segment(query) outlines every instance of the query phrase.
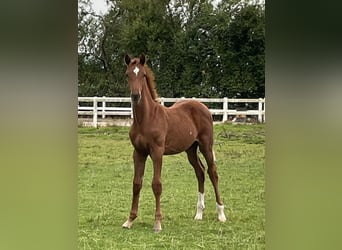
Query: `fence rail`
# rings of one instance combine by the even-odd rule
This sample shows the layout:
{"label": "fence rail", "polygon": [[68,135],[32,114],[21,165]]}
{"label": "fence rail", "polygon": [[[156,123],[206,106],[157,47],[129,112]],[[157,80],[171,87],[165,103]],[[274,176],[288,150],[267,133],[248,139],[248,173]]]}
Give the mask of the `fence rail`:
{"label": "fence rail", "polygon": [[[261,123],[265,122],[265,98],[251,99],[241,99],[219,98],[169,98],[161,97],[159,101],[163,106],[171,106],[166,104],[172,104],[180,100],[188,100],[190,99],[199,101],[207,105],[212,115],[222,116],[222,122],[227,121],[229,116],[233,116],[236,117],[241,116],[245,117],[250,116],[257,116],[257,120]],[[92,116],[92,126],[97,127],[98,125],[98,118],[105,118],[109,116],[115,116],[132,117],[133,113],[132,114],[131,99],[128,97],[78,97],[78,116]],[[258,104],[255,109],[240,108],[236,108],[237,103],[243,104],[247,107],[252,103]],[[209,103],[222,103],[221,108],[211,108]],[[229,109],[229,105],[233,105],[235,108]]]}

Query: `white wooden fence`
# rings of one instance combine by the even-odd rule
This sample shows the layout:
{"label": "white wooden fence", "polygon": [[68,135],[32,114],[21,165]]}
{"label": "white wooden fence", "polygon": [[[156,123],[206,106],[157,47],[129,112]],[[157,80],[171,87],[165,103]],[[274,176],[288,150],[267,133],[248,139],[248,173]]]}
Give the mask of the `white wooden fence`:
{"label": "white wooden fence", "polygon": [[[265,98],[253,99],[241,99],[219,98],[170,98],[160,97],[160,103],[165,106],[171,106],[167,104],[175,103],[179,100],[193,99],[201,102],[209,106],[209,103],[222,103],[222,108],[209,108],[210,112],[214,115],[222,116],[222,122],[227,121],[229,116],[235,116],[233,117],[242,116],[246,117],[249,116],[256,116],[259,123],[265,122]],[[115,116],[132,117],[131,101],[130,97],[78,97],[78,117],[83,116],[92,116],[92,124],[94,127],[98,127],[98,118],[106,118],[106,116]],[[240,108],[230,109],[227,107],[238,103],[242,103],[246,106],[251,103],[255,103],[256,109],[249,110]],[[123,105],[122,103],[127,103]]]}

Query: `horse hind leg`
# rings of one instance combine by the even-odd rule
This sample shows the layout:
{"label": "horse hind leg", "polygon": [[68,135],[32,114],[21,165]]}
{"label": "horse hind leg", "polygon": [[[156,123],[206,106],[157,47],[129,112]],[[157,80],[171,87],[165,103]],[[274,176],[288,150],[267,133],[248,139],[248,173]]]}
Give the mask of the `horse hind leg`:
{"label": "horse hind leg", "polygon": [[205,157],[208,167],[208,168],[207,172],[214,188],[216,199],[216,204],[218,215],[218,220],[222,222],[226,222],[226,217],[224,213],[224,205],[220,197],[220,195],[218,185],[219,178],[217,172],[216,164],[215,163],[216,159],[215,158],[215,154],[211,146],[201,146],[200,144],[200,150],[204,157]]}
{"label": "horse hind leg", "polygon": [[204,167],[198,156],[197,152],[198,144],[196,141],[186,152],[190,163],[193,167],[198,181],[198,192],[197,211],[194,219],[197,220],[202,220],[203,215],[203,211],[205,207],[204,202],[204,182],[205,178],[204,171]]}

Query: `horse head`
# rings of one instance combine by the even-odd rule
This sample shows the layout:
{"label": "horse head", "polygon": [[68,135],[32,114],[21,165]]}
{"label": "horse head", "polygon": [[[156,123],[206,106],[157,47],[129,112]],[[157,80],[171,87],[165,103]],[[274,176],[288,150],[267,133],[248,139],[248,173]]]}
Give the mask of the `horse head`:
{"label": "horse head", "polygon": [[131,58],[127,53],[125,56],[125,62],[127,66],[126,74],[128,82],[128,85],[131,93],[130,94],[132,102],[136,104],[140,102],[141,98],[141,93],[143,85],[145,81],[146,72],[144,67],[146,59],[144,54],[142,53],[140,57],[141,58]]}

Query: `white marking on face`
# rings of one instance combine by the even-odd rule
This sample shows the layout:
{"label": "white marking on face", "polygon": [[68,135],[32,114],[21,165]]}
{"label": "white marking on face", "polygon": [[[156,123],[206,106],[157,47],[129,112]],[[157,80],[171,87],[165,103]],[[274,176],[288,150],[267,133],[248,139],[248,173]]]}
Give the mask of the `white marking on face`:
{"label": "white marking on face", "polygon": [[137,76],[139,71],[140,71],[138,67],[136,65],[133,71],[136,75]]}

